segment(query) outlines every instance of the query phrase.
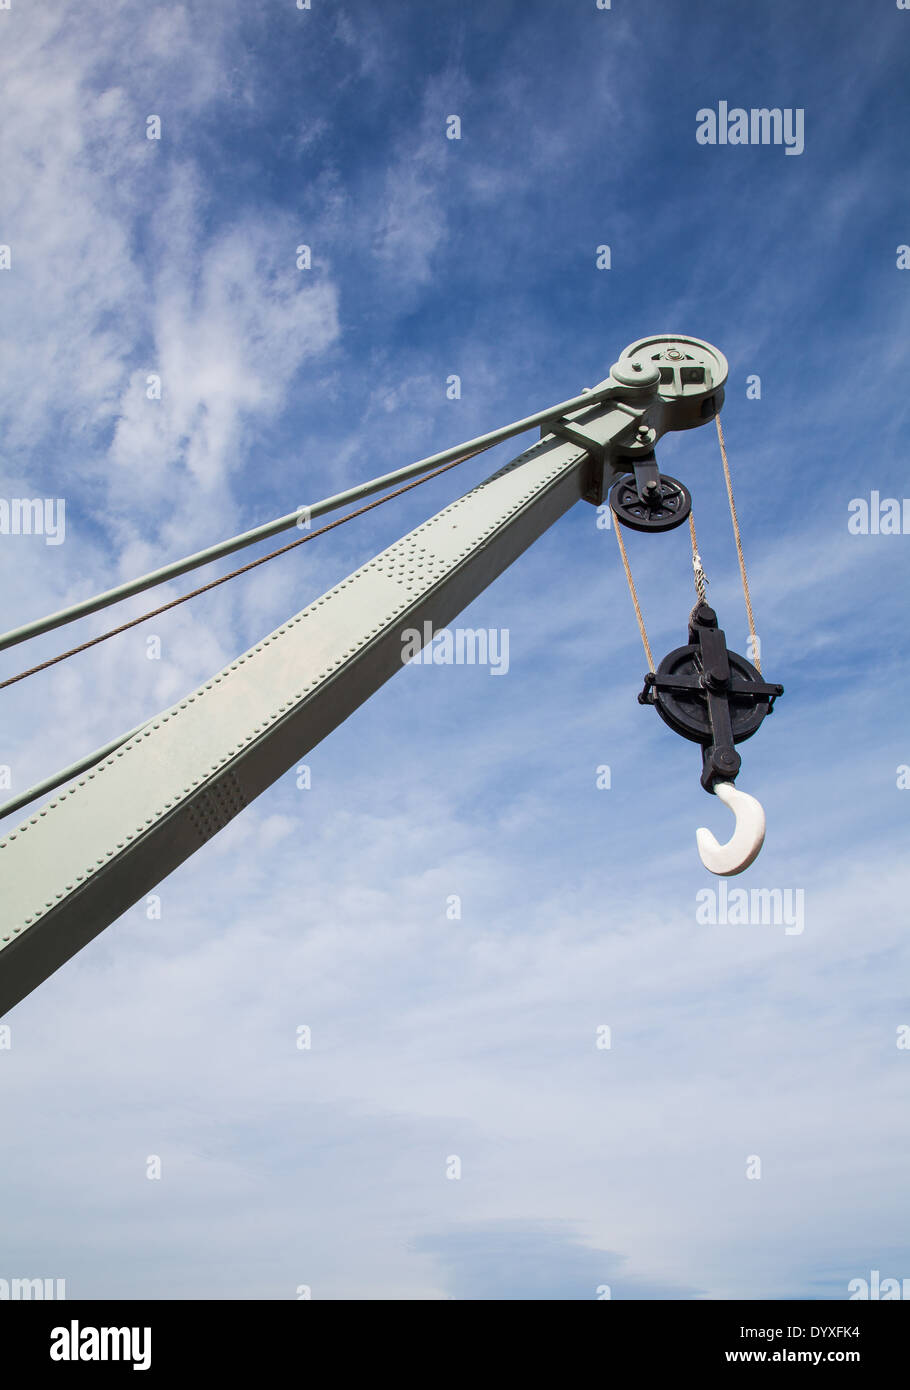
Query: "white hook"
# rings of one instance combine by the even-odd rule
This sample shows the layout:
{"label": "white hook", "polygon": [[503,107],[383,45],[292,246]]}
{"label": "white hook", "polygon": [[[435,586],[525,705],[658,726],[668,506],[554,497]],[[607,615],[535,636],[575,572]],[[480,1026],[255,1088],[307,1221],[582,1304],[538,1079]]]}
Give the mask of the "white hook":
{"label": "white hook", "polygon": [[714,793],[735,813],[736,826],[730,841],[721,845],[710,830],[702,827],[696,831],[697,846],[702,862],[708,870],[717,875],[730,876],[740,873],[752,864],[762,847],[765,831],[765,814],[762,806],[757,799],[735,787],[731,781],[719,780],[714,783]]}

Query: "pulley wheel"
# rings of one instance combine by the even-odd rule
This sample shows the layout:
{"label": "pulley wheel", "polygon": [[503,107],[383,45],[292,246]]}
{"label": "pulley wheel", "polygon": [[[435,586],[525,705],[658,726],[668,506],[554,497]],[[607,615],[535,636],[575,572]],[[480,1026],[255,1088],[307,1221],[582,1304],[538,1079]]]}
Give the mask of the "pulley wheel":
{"label": "pulley wheel", "polygon": [[[652,698],[662,719],[676,732],[691,741],[703,744],[711,743],[712,735],[706,692],[702,689],[668,691],[653,687]],[[742,742],[756,732],[770,708],[770,697],[765,694],[751,694],[746,690],[723,692],[728,696],[734,743]],[[658,677],[700,678],[702,672],[698,657],[701,649],[696,644],[674,650],[661,662],[657,672]],[[754,666],[738,654],[727,652],[733,681],[748,683],[762,683],[762,677]]]}
{"label": "pulley wheel", "polygon": [[666,531],[682,525],[690,514],[692,502],[690,492],[680,481],[662,473],[659,477],[660,494],[655,496],[653,502],[644,503],[639,496],[634,475],[624,476],[614,484],[609,493],[609,502],[614,515],[627,527],[640,531]]}

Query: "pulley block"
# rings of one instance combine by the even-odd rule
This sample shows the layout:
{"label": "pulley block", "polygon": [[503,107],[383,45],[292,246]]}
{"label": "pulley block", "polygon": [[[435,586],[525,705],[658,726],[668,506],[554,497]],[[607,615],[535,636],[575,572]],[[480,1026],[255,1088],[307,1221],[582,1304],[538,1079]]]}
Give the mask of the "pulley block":
{"label": "pulley block", "polygon": [[691,512],[692,500],[688,490],[680,481],[659,472],[653,452],[632,460],[634,472],[619,479],[610,490],[609,501],[614,515],[627,527],[640,531],[667,531],[682,524]]}
{"label": "pulley block", "polygon": [[703,746],[702,786],[712,792],[715,779],[734,781],[742,762],[734,746],[755,734],[784,687],[765,681],[757,669],[745,658],[728,650],[723,630],[718,628],[716,612],[701,601],[690,616],[688,645],[675,649],[661,662],[656,672],[648,673],[638,702],[655,705],[662,720],[679,735]]}

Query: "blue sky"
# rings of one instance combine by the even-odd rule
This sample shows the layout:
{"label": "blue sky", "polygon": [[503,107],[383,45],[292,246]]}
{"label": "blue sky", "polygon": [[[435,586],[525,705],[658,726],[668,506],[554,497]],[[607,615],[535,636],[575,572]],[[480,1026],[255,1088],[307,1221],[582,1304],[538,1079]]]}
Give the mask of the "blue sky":
{"label": "blue sky", "polygon": [[[894,1041],[909,1020],[905,816],[907,535],[849,535],[851,498],[905,495],[910,274],[896,265],[910,234],[905,145],[910,14],[891,4],[557,3],[267,3],[23,5],[1,14],[3,300],[0,497],[66,497],[66,543],[0,535],[5,628],[549,403],[603,378],[623,347],[648,333],[679,332],[713,341],[731,362],[724,417],[766,674],[788,692],[744,754],[740,783],[766,806],[767,845],[739,885],[803,891],[805,930],[698,923],[695,826],[707,822],[724,838],[730,818],[699,789],[699,754],[636,703],[644,662],[612,535],[580,504],[465,612],[463,625],[509,629],[510,671],[500,680],[481,667],[408,667],[310,756],[311,790],[288,775],[160,887],[160,920],[139,904],[12,1012],[0,1064],[4,1193],[0,1211],[0,1277],[65,1277],[69,1296],[293,1298],[303,1284],[318,1298],[594,1298],[608,1284],[614,1298],[845,1298],[851,1278],[910,1276],[905,1168],[910,1055]],[[511,444],[169,615],[4,692],[0,758],[18,791],[178,699],[362,562],[519,451]],[[735,651],[748,637],[715,436],[707,428],[666,438],[657,457],[692,489],[711,597]],[[627,540],[656,657],[683,643],[692,595],[686,531]],[[805,111],[805,150],[696,143],[696,112],[720,103]],[[0,657],[0,678],[110,626],[110,612]],[[162,400],[146,400],[147,374],[161,375]],[[301,242],[312,246],[312,270],[294,268]],[[144,138],[149,114],[162,118],[161,141]],[[146,659],[148,633],[161,636],[161,660]],[[613,787],[597,791],[594,770],[607,763]],[[446,140],[448,115],[461,116],[462,139]]]}

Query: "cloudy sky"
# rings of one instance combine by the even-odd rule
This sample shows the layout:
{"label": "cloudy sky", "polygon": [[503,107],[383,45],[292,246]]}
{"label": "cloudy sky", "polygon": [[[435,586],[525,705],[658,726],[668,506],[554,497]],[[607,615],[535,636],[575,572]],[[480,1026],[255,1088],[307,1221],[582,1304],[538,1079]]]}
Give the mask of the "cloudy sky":
{"label": "cloudy sky", "polygon": [[[612,535],[580,504],[465,612],[463,624],[509,631],[509,674],[478,666],[408,667],[308,757],[312,787],[289,774],[160,887],[160,918],[142,901],[11,1012],[0,1054],[0,1278],[64,1277],[69,1297],[442,1299],[845,1298],[851,1279],[910,1275],[906,1165],[910,1080],[906,841],[908,534],[851,534],[851,500],[905,495],[910,368],[907,162],[909,14],[890,0],[859,4],[556,0],[368,0],[43,4],[15,0],[0,15],[1,305],[0,498],[65,498],[66,541],[0,534],[4,627],[11,627],[276,515],[571,395],[603,377],[624,346],[647,334],[679,331],[715,342],[731,362],[724,417],[766,674],[788,690],[773,718],[744,748],[740,784],[767,808],[767,845],[737,886],[798,893],[800,927],[699,921],[698,893],[718,887],[696,858],[694,828],[706,822],[726,839],[730,814],[699,788],[699,753],[636,703],[644,659]],[[151,623],[1,693],[0,754],[14,793],[170,705],[372,555],[519,451],[513,444]],[[748,637],[716,440],[711,427],[667,438],[658,458],[693,490],[711,597],[735,651]],[[656,657],[683,643],[692,595],[686,531],[627,540]],[[698,143],[697,112],[720,104],[804,112],[804,147]],[[0,657],[0,679],[111,626],[111,611]],[[116,611],[122,620],[153,606],[145,595]]]}

